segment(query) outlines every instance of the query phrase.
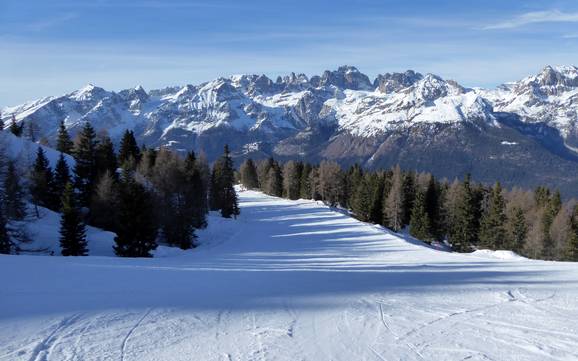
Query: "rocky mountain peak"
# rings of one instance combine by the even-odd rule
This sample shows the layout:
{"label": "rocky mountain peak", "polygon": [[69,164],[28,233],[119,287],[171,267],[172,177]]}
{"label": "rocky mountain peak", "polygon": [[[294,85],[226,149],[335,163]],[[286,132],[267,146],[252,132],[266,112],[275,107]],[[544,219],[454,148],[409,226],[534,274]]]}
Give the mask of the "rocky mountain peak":
{"label": "rocky mountain peak", "polygon": [[353,66],[344,65],[339,67],[336,71],[332,71],[326,70],[319,79],[319,85],[324,86],[332,85],[342,89],[361,90],[372,90],[373,87],[368,77]]}
{"label": "rocky mountain peak", "polygon": [[423,75],[412,70],[408,70],[402,73],[393,73],[379,74],[375,80],[372,86],[380,91],[387,94],[399,91],[412,85],[423,78]]}
{"label": "rocky mountain peak", "polygon": [[527,94],[539,97],[552,96],[558,95],[564,92],[578,88],[578,69],[574,66],[559,66],[555,67],[546,65],[538,75],[528,77],[519,82],[516,83],[513,89],[516,94]]}

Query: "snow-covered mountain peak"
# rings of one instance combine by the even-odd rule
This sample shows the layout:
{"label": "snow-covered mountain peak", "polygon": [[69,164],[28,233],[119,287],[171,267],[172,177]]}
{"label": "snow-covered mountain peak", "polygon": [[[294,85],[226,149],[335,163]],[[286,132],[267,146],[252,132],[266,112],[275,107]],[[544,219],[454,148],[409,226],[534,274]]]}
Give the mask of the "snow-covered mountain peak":
{"label": "snow-covered mountain peak", "polygon": [[107,95],[108,93],[107,91],[90,83],[76,91],[71,94],[71,97],[78,101],[91,100],[89,99],[101,98]]}

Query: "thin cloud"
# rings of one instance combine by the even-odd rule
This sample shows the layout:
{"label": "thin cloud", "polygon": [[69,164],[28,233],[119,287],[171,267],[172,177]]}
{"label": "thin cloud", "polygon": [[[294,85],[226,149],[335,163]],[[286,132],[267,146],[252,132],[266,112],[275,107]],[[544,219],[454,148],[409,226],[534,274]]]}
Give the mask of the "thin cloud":
{"label": "thin cloud", "polygon": [[570,13],[564,12],[557,10],[547,10],[545,11],[538,11],[525,13],[505,21],[488,25],[482,28],[484,30],[509,29],[517,28],[532,24],[543,23],[566,22],[578,22],[578,12]]}
{"label": "thin cloud", "polygon": [[61,15],[46,19],[34,22],[29,23],[23,26],[23,28],[29,31],[41,31],[49,29],[71,20],[72,20],[78,17],[78,14],[74,13],[66,13]]}

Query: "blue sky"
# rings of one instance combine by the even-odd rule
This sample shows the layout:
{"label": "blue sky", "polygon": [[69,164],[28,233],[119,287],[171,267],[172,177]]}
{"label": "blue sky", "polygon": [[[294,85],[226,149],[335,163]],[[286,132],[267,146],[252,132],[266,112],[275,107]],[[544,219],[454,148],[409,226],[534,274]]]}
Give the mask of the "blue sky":
{"label": "blue sky", "polygon": [[545,65],[578,64],[578,4],[575,0],[555,1],[490,0],[479,2],[458,0],[416,1],[370,0],[328,1],[308,0],[276,1],[170,0],[0,0],[0,105],[7,106],[48,95],[58,95],[79,88],[89,82],[115,91],[142,84],[146,89],[206,81],[216,77],[242,73],[264,73],[272,77],[293,71],[312,75],[345,64],[354,65],[372,78],[379,73],[412,69],[422,72],[432,72],[458,81],[464,85],[489,87],[535,73]]}

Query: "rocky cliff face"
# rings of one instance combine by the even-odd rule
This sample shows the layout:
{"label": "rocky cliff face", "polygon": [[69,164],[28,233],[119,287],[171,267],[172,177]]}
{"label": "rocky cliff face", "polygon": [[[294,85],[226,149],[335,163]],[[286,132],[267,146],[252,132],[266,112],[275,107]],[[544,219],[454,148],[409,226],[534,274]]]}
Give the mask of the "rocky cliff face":
{"label": "rocky cliff face", "polygon": [[117,141],[125,129],[133,129],[140,141],[150,146],[164,146],[179,150],[203,150],[211,160],[219,155],[224,144],[229,144],[237,156],[297,158],[315,161],[325,158],[335,159],[345,165],[358,161],[368,167],[387,167],[399,162],[407,167],[432,171],[439,176],[455,177],[471,171],[478,179],[490,181],[499,179],[508,184],[534,185],[544,183],[559,186],[573,194],[578,193],[577,157],[574,149],[578,147],[577,115],[578,103],[578,69],[574,67],[546,67],[539,74],[490,90],[465,88],[453,81],[431,74],[422,74],[412,71],[379,75],[372,81],[354,67],[344,66],[310,78],[303,74],[293,74],[272,80],[263,75],[242,75],[216,79],[202,84],[146,91],[141,87],[114,92],[91,85],[59,97],[50,97],[2,110],[2,116],[6,125],[13,114],[19,122],[33,123],[38,136],[53,140],[59,122],[63,120],[73,134],[88,120],[98,130],[106,131]]}

